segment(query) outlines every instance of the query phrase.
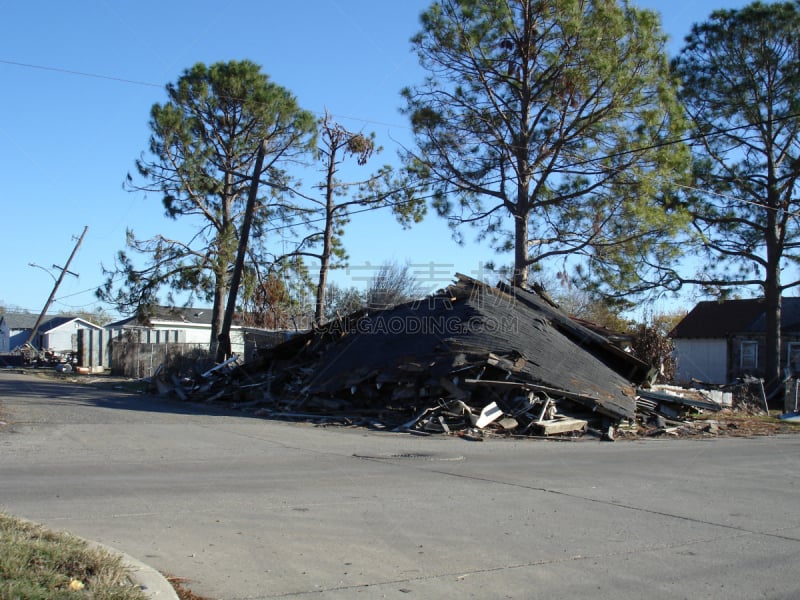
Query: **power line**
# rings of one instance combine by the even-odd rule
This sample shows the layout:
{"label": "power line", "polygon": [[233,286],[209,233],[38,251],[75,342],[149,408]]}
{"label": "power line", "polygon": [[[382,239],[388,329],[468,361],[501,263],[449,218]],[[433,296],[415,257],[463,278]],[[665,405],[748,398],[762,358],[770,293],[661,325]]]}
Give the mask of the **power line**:
{"label": "power line", "polygon": [[0,59],[0,63],[32,69],[48,71],[77,76],[86,77],[119,82],[136,85],[161,88],[163,86],[156,84],[113,76],[104,75],[74,70],[33,64]]}
{"label": "power line", "polygon": [[[84,77],[142,86],[162,89],[166,87],[164,84],[158,84],[150,82],[135,80],[116,76],[112,76],[70,69],[0,59],[0,64],[4,64],[37,70],[52,72],[81,77]],[[405,129],[409,129],[407,126],[366,119],[362,117],[355,117],[344,115],[334,115],[338,119],[354,120],[373,125],[379,125]],[[234,101],[241,101],[245,99],[239,97],[222,95],[218,95],[219,98]],[[323,114],[316,111],[310,111],[320,118]]]}

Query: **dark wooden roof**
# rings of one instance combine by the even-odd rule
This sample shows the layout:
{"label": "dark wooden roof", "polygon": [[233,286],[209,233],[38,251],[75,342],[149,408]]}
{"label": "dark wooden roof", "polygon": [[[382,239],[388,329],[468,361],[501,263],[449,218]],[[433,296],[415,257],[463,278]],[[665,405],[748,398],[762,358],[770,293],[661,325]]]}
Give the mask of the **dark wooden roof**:
{"label": "dark wooden roof", "polygon": [[[533,293],[503,287],[493,288],[464,276],[459,276],[459,281],[438,296],[361,317],[352,324],[350,333],[324,351],[306,387],[310,393],[331,394],[373,377],[381,377],[391,381],[395,374],[418,368],[433,382],[457,372],[459,368],[491,353],[516,361],[518,365],[516,376],[519,380],[574,393],[603,413],[623,418],[633,418],[635,393],[630,381],[642,381],[649,367],[617,347],[603,337],[576,323]],[[311,333],[303,342],[313,344],[315,334]]]}
{"label": "dark wooden roof", "polygon": [[[670,337],[677,339],[721,339],[737,333],[756,333],[763,332],[765,328],[764,303],[763,299],[738,299],[722,301],[705,301],[698,303],[695,307],[670,333]],[[781,327],[783,331],[800,331],[800,298],[782,298],[782,312]]]}
{"label": "dark wooden roof", "polygon": [[[781,318],[781,331],[787,333],[800,331],[800,298],[794,297],[782,297]],[[765,331],[766,318],[763,310],[759,315],[750,325],[747,329],[748,332],[755,333],[759,333]]]}

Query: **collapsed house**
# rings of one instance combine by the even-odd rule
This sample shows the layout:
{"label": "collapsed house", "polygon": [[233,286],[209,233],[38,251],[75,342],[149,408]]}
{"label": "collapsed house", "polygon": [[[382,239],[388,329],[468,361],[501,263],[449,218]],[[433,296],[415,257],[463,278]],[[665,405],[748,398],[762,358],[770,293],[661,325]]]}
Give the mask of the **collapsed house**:
{"label": "collapsed house", "polygon": [[651,385],[656,371],[605,337],[563,313],[541,294],[499,284],[495,288],[461,274],[452,285],[427,298],[383,310],[360,310],[261,351],[256,358],[242,365],[237,356],[203,371],[194,363],[193,372],[182,378],[162,365],[153,380],[159,393],[175,395],[182,400],[222,402],[267,418],[344,424],[423,434],[448,433],[475,440],[490,434],[571,438],[590,431],[606,439],[632,436],[715,434],[722,428],[739,430],[739,425],[724,426],[716,421],[693,421],[694,417],[728,407],[749,412],[753,405],[749,384],[739,391],[691,389]]}
{"label": "collapsed house", "polygon": [[231,372],[251,401],[261,404],[260,414],[280,417],[345,419],[377,428],[427,432],[466,433],[490,427],[515,435],[551,435],[594,430],[611,437],[615,425],[635,418],[637,387],[648,383],[652,373],[651,367],[572,319],[536,293],[503,285],[492,287],[463,275],[457,275],[455,283],[428,298],[379,311],[362,310],[300,335],[266,351],[256,359]]}
{"label": "collapsed house", "polygon": [[488,434],[573,438],[590,431],[606,439],[634,436],[714,434],[723,428],[739,430],[739,426],[692,418],[728,407],[749,412],[753,410],[751,385],[732,391],[652,386],[655,370],[604,336],[571,318],[538,293],[498,284],[495,288],[459,274],[453,284],[428,298],[383,310],[361,310],[262,350],[250,361],[241,365],[237,356],[203,371],[196,362],[184,377],[163,365],[152,379],[159,393],[193,401],[221,402],[266,418],[343,424],[422,434],[445,433],[477,440]]}

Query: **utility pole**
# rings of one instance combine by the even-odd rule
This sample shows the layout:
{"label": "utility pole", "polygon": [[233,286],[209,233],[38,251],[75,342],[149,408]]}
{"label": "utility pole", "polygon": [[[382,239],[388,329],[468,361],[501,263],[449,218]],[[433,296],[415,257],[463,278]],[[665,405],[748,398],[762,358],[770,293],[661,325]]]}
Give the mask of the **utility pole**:
{"label": "utility pole", "polygon": [[54,287],[29,336],[25,344],[31,344],[43,319],[54,299],[56,293],[66,273],[76,274],[68,271],[70,264],[81,244],[88,229],[86,225],[67,261],[63,268],[53,265],[55,268],[59,268],[61,272],[55,283]]}

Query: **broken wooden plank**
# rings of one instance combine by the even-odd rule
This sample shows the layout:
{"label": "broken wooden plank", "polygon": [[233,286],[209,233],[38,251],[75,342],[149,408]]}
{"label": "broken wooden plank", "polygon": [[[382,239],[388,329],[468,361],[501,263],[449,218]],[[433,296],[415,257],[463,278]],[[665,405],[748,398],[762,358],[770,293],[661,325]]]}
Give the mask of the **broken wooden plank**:
{"label": "broken wooden plank", "polygon": [[572,400],[584,405],[593,411],[620,420],[625,418],[630,419],[634,418],[635,408],[635,403],[631,398],[631,408],[603,400],[597,397],[528,382],[466,379],[465,384],[480,385],[501,388],[516,388],[528,391],[543,393],[548,396]]}
{"label": "broken wooden plank", "polygon": [[544,435],[551,435],[564,433],[579,432],[585,431],[588,425],[587,420],[578,419],[567,417],[558,417],[554,419],[534,422],[534,426],[540,429]]}
{"label": "broken wooden plank", "polygon": [[408,430],[412,428],[416,425],[426,416],[435,410],[434,408],[426,408],[420,413],[415,416],[410,420],[405,423],[398,426],[393,431],[401,431]]}
{"label": "broken wooden plank", "polygon": [[565,390],[550,387],[527,382],[505,381],[470,379],[466,379],[464,383],[475,385],[481,385],[493,387],[507,387],[512,388],[514,387],[531,391],[535,391],[544,393],[548,395],[579,401],[589,402],[597,405],[601,404],[601,400],[594,397]]}
{"label": "broken wooden plank", "polygon": [[440,415],[438,415],[437,419],[443,431],[443,432],[448,434],[451,433],[450,427],[449,427],[444,418],[444,416]]}
{"label": "broken wooden plank", "polygon": [[677,393],[672,393],[653,390],[637,389],[637,395],[641,398],[655,402],[664,402],[674,404],[681,405],[718,412],[723,408],[721,405],[711,400],[705,399],[698,393],[692,394],[690,390],[686,390],[685,394],[678,395]]}
{"label": "broken wooden plank", "polygon": [[209,397],[205,399],[205,402],[213,402],[230,394],[230,390],[226,389],[221,389],[216,393]]}
{"label": "broken wooden plank", "polygon": [[188,397],[183,387],[183,384],[175,374],[171,375],[171,379],[174,385],[172,391],[178,396],[181,401],[186,401]]}
{"label": "broken wooden plank", "polygon": [[539,417],[537,421],[542,422],[545,418],[552,402],[552,398],[551,400],[548,396],[543,404]]}
{"label": "broken wooden plank", "polygon": [[230,364],[237,362],[239,359],[239,355],[233,354],[230,358],[223,362],[208,370],[202,374],[202,377],[207,377],[216,371],[217,371]]}
{"label": "broken wooden plank", "polygon": [[525,366],[526,360],[521,356],[513,361],[490,352],[486,361],[490,365],[510,372],[519,373]]}

